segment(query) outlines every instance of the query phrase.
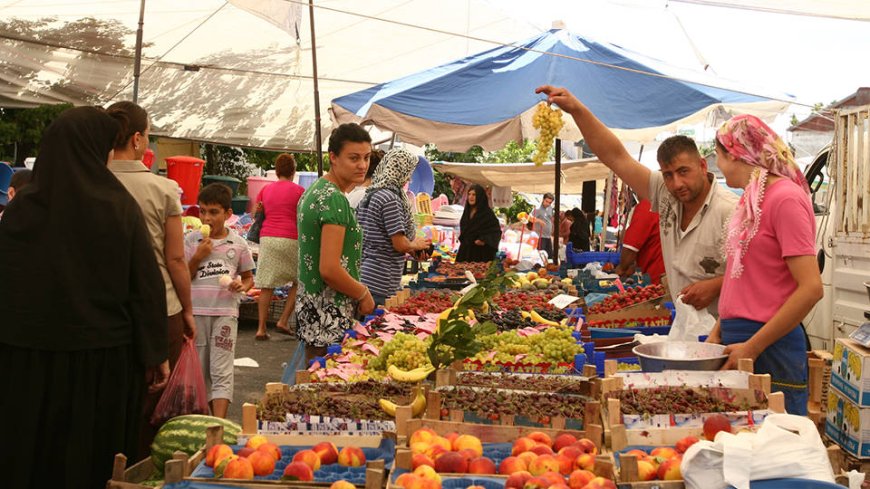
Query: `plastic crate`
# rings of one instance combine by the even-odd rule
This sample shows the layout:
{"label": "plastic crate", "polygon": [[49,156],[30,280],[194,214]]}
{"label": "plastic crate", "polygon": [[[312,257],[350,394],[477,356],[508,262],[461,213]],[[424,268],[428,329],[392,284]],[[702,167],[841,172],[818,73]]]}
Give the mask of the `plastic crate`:
{"label": "plastic crate", "polygon": [[620,254],[613,252],[574,252],[572,247],[568,246],[566,249],[566,255],[568,263],[573,266],[576,265],[583,265],[594,262],[609,263],[618,264],[620,259]]}
{"label": "plastic crate", "polygon": [[[258,308],[258,301],[245,301],[240,303],[239,308],[239,320],[247,320],[258,321],[259,319]],[[286,304],[286,299],[275,299],[270,302],[267,318],[267,324],[276,324],[282,313]]]}

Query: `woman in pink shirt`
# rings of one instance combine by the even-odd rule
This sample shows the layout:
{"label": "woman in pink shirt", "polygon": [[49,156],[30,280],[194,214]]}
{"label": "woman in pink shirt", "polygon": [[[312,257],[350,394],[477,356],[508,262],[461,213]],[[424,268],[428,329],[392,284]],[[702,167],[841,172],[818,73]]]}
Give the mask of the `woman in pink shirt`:
{"label": "woman in pink shirt", "polygon": [[276,325],[277,330],[286,334],[293,334],[288,326],[289,316],[294,309],[297,289],[298,259],[297,205],[305,189],[292,181],[296,170],[295,158],[290,154],[281,153],[276,160],[276,173],[279,180],[263,188],[256,198],[257,205],[262,205],[265,215],[260,234],[260,243],[255,282],[255,286],[261,289],[258,305],[258,314],[259,320],[256,340],[268,340],[269,336],[266,330],[266,322],[274,288],[292,283],[285,306]]}
{"label": "woman in pink shirt", "polygon": [[745,188],[744,192],[729,222],[725,248],[727,263],[719,305],[720,320],[707,341],[728,345],[725,352],[730,356],[724,368],[736,368],[739,359],[747,358],[754,360],[755,373],[770,373],[773,391],[782,391],[785,395],[787,413],[806,416],[807,408],[807,343],[801,322],[823,294],[815,247],[815,221],[807,184],[786,145],[764,122],[754,116],[742,115],[731,119],[718,131],[716,139],[717,162],[729,186]]}

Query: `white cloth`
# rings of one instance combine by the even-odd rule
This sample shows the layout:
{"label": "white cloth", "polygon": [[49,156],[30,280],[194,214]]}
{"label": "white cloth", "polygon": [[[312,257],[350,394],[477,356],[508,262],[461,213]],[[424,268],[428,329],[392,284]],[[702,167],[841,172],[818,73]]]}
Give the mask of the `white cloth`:
{"label": "white cloth", "polygon": [[511,207],[513,200],[511,187],[493,187],[491,193],[491,207]]}

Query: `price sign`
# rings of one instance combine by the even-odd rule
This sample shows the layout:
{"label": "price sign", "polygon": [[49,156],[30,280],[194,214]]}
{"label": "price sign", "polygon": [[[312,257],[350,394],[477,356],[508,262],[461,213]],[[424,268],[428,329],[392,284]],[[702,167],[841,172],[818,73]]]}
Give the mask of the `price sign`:
{"label": "price sign", "polygon": [[579,300],[579,297],[575,297],[567,294],[560,294],[555,297],[548,302],[558,309],[563,309],[569,305]]}
{"label": "price sign", "polygon": [[870,348],[870,323],[864,323],[864,324],[857,329],[857,330],[850,334],[850,338],[864,346]]}

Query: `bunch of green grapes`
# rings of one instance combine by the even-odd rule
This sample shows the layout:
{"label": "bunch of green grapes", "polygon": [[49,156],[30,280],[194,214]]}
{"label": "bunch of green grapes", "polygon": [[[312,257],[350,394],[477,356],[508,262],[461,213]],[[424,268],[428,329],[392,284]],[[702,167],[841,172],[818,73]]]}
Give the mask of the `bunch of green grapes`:
{"label": "bunch of green grapes", "polygon": [[[501,362],[513,362],[517,354],[530,354],[530,349],[529,338],[517,335],[516,329],[485,336],[478,338],[484,347],[474,358],[482,362],[488,361]],[[489,357],[491,352],[495,352],[495,356],[490,359]]]}
{"label": "bunch of green grapes", "polygon": [[381,347],[379,354],[376,358],[372,358],[367,365],[368,370],[385,371],[391,364],[403,370],[412,370],[419,367],[430,366],[431,364],[427,352],[430,340],[422,340],[413,335],[400,332],[394,336],[392,340]]}
{"label": "bunch of green grapes", "polygon": [[543,164],[548,158],[555,138],[563,126],[562,111],[557,108],[551,108],[546,102],[542,101],[537,104],[535,113],[533,114],[532,121],[533,128],[538,129],[539,133],[536,144],[536,150],[531,160],[537,165]]}
{"label": "bunch of green grapes", "polygon": [[583,352],[583,348],[572,335],[572,330],[568,327],[554,326],[546,329],[540,333],[529,337],[530,341],[530,352],[532,357],[540,358],[542,362],[573,362],[575,355]]}

